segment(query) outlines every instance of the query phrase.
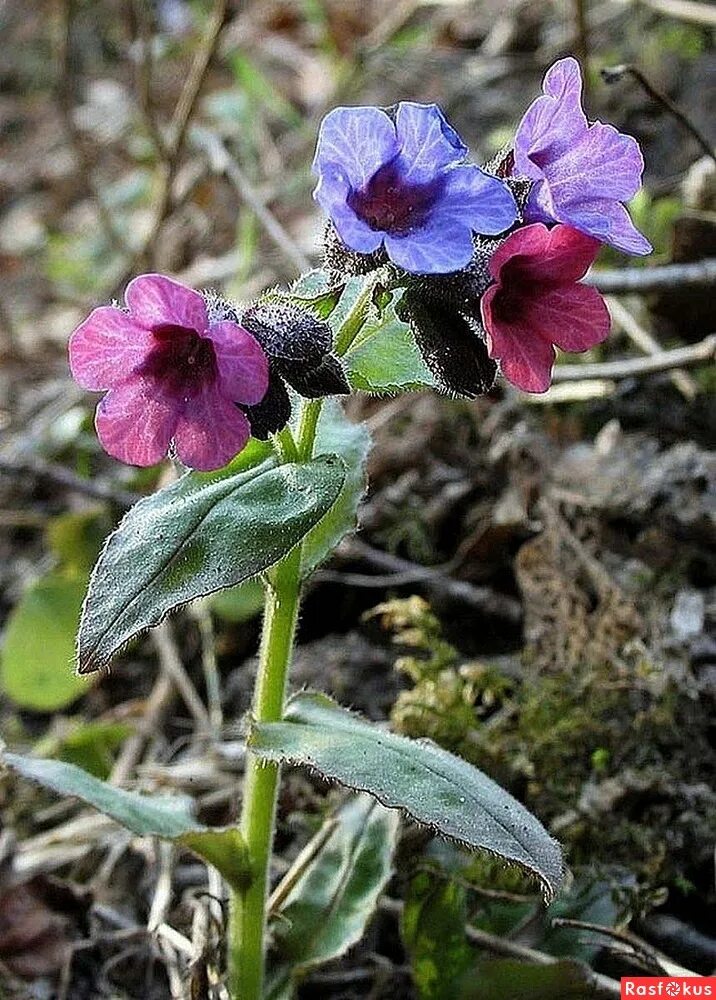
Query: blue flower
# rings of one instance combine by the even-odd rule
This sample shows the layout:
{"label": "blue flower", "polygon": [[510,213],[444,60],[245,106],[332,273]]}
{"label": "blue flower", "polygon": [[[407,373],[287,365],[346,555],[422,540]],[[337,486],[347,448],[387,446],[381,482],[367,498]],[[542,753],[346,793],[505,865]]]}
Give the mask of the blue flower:
{"label": "blue flower", "polygon": [[469,264],[473,254],[473,232],[490,236],[508,230],[518,217],[515,202],[505,183],[466,162],[467,148],[436,105],[400,102],[394,116],[376,107],[339,107],[328,114],[321,126],[312,170],[319,178],[314,194],[346,246],[367,255],[383,246],[391,261],[410,272],[423,274],[455,272]]}
{"label": "blue flower", "polygon": [[579,64],[573,57],[558,60],[547,72],[543,82],[543,95],[531,103],[518,128],[514,145],[514,175],[528,178],[534,182],[525,210],[525,220],[529,222],[565,223],[626,253],[645,255],[652,250],[650,243],[634,226],[623,203],[631,199],[641,187],[643,161],[637,140],[601,122],[589,123],[581,106],[582,80]]}

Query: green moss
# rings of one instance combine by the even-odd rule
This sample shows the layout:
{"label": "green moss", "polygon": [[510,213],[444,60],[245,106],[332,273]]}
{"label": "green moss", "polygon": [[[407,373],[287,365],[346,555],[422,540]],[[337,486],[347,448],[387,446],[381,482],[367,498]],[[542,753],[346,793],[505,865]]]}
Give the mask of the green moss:
{"label": "green moss", "polygon": [[458,653],[441,638],[439,624],[423,600],[413,598],[381,606],[383,623],[395,633],[395,641],[410,648],[411,654],[399,660],[396,666],[412,680],[413,688],[400,694],[391,715],[394,727],[413,738],[428,737],[476,764],[519,796],[564,843],[571,866],[619,865],[634,872],[642,890],[652,891],[661,884],[689,885],[716,828],[716,796],[708,791],[714,784],[716,765],[708,745],[708,710],[649,661],[644,648],[616,664],[606,659],[599,664],[580,663],[573,670],[536,668],[528,646],[522,665],[515,662],[508,670],[485,663],[461,663]]}

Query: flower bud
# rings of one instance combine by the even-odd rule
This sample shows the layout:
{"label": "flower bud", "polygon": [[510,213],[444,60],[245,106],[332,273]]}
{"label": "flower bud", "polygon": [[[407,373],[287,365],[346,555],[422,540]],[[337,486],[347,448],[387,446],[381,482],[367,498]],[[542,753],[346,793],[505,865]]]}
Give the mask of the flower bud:
{"label": "flower bud", "polygon": [[411,325],[417,346],[439,389],[453,395],[471,398],[488,393],[496,380],[497,364],[489,358],[482,325],[474,314],[462,313],[446,300],[431,300],[408,290],[400,303],[402,318]]}

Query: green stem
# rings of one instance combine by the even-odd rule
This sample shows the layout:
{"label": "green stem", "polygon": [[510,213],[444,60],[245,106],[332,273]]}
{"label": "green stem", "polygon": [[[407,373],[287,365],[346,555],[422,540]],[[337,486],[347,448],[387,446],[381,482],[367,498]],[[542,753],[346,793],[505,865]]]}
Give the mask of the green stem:
{"label": "green stem", "polygon": [[[231,994],[234,1000],[261,1000],[263,991],[269,871],[274,832],[279,770],[278,765],[262,762],[248,751],[240,828],[248,848],[251,876],[248,886],[232,895],[229,928],[229,969]],[[282,716],[300,603],[301,563],[302,545],[298,546],[271,571],[267,585],[262,636],[252,715],[258,721],[278,721]],[[303,403],[295,442],[289,428],[285,428],[273,440],[280,461],[308,461],[312,457],[323,400],[317,399]],[[337,332],[335,351],[340,355],[345,353],[364,325],[377,277],[367,282]]]}
{"label": "green stem", "polygon": [[[265,952],[266,909],[269,884],[269,871],[274,830],[279,768],[276,764],[264,763],[249,752],[247,756],[240,828],[248,848],[251,870],[251,881],[245,890],[233,894],[229,930],[229,959],[231,996],[236,1000],[262,1000]],[[300,601],[301,545],[297,545],[272,571],[267,585],[262,636],[252,715],[258,721],[278,721],[282,716]],[[286,460],[311,459],[322,401],[315,400],[303,405],[296,443],[288,430],[282,431],[278,442],[280,455]]]}
{"label": "green stem", "polygon": [[[247,753],[241,828],[248,849],[251,868],[251,882],[244,892],[236,893],[233,899],[230,926],[230,943],[231,996],[237,1000],[260,1000],[263,986],[266,910],[279,770],[278,765],[262,762],[252,754]],[[267,588],[263,631],[253,713],[258,721],[275,721],[281,718],[299,605],[301,547],[297,546],[276,568]]]}
{"label": "green stem", "polygon": [[339,357],[345,355],[362,327],[366,319],[375,288],[385,276],[380,270],[373,273],[370,278],[365,281],[361,290],[356,299],[337,331],[334,350]]}

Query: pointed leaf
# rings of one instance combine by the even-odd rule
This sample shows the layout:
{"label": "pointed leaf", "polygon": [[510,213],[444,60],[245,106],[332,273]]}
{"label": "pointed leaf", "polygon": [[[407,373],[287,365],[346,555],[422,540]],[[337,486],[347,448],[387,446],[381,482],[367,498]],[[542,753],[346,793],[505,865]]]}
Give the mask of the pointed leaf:
{"label": "pointed leaf", "polygon": [[192,800],[184,796],[149,796],[115,787],[95,777],[75,765],[51,759],[33,758],[6,752],[1,759],[10,768],[23,777],[63,795],[76,797],[107,815],[138,836],[155,836],[180,843],[214,865],[231,884],[238,888],[245,885],[248,869],[246,849],[240,833],[236,828],[218,829],[207,827],[197,822],[192,812]]}
{"label": "pointed leaf", "polygon": [[298,304],[310,307],[320,318],[327,318],[334,310],[343,290],[343,283],[337,283],[326,271],[315,269],[301,276],[291,287],[290,298]]}
{"label": "pointed leaf", "polygon": [[299,857],[284,878],[284,884],[291,887],[275,913],[273,929],[277,966],[267,996],[272,999],[285,995],[287,983],[298,979],[311,969],[341,956],[361,938],[391,873],[391,863],[399,826],[398,813],[384,808],[373,798],[361,795],[352,797],[328,820]]}
{"label": "pointed leaf", "polygon": [[344,464],[338,456],[323,456],[308,463],[293,463],[275,467],[265,464],[231,476],[211,479],[190,474],[133,507],[107,541],[93,572],[80,623],[78,646],[80,672],[86,673],[106,667],[115,653],[145,629],[158,625],[169,612],[187,602],[256,576],[282,558],[316,525],[335,503],[345,480]]}
{"label": "pointed leaf", "polygon": [[343,708],[324,695],[305,691],[291,698],[282,722],[252,724],[248,744],[260,758],[304,764],[351,788],[367,791],[387,806],[405,810],[411,818],[469,849],[483,848],[526,870],[540,880],[545,897],[551,900],[563,878],[562,851],[536,818],[523,806],[476,768],[427,741],[414,741],[383,730]]}

